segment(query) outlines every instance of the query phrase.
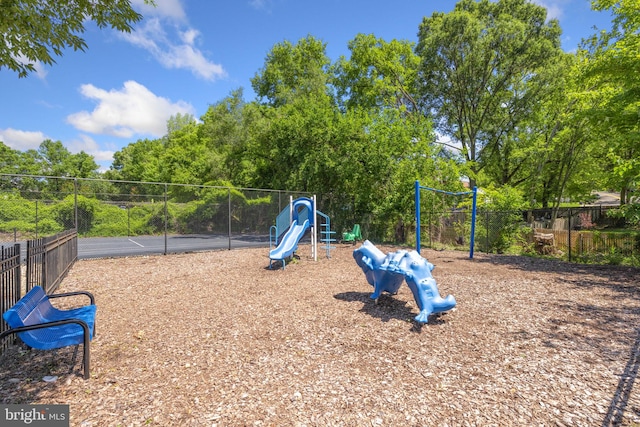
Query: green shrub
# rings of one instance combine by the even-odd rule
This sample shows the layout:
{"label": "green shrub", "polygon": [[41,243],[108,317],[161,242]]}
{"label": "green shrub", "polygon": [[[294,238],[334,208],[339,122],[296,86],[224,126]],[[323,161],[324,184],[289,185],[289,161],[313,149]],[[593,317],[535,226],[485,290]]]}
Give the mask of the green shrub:
{"label": "green shrub", "polygon": [[517,242],[520,231],[523,225],[522,211],[525,206],[524,198],[520,190],[507,186],[496,188],[492,186],[482,189],[482,194],[478,195],[478,212],[476,230],[476,242],[483,251],[490,252],[505,253]]}
{"label": "green shrub", "polygon": [[[77,230],[79,234],[84,234],[88,233],[92,226],[96,209],[100,202],[95,199],[91,199],[81,195],[77,197]],[[60,202],[56,203],[51,209],[56,219],[63,229],[68,229],[73,228],[76,223],[76,205],[74,196],[71,195],[66,197]]]}
{"label": "green shrub", "polygon": [[58,222],[51,218],[44,218],[39,220],[37,226],[37,230],[39,237],[49,236],[54,235],[63,231],[68,228],[62,227]]}
{"label": "green shrub", "polygon": [[631,227],[636,229],[640,229],[640,203],[633,203],[631,204],[622,205],[619,209],[615,209],[607,211],[607,216],[615,218],[624,218],[627,224]]}
{"label": "green shrub", "polygon": [[102,202],[96,205],[91,229],[84,234],[87,236],[109,237],[124,236],[128,236],[129,234],[128,216],[127,207],[114,204],[110,204]]}
{"label": "green shrub", "polygon": [[36,206],[36,202],[25,199],[16,194],[9,193],[0,195],[0,221],[24,220],[27,218],[35,218]]}

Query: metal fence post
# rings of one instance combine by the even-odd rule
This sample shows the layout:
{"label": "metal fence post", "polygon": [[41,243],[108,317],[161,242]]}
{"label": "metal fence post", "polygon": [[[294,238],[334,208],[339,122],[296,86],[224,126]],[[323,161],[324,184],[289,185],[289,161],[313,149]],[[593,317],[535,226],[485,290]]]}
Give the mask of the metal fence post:
{"label": "metal fence post", "polygon": [[477,186],[473,186],[472,207],[471,229],[470,244],[470,258],[473,258],[475,245],[475,234],[477,203]]}
{"label": "metal fence post", "polygon": [[429,248],[433,248],[432,229],[432,222],[433,210],[430,210],[428,216],[428,246]]}
{"label": "metal fence post", "polygon": [[167,237],[168,229],[168,198],[167,194],[168,190],[168,185],[166,182],[164,185],[164,255],[167,255],[168,251],[167,249],[167,245],[168,235]]}
{"label": "metal fence post", "polygon": [[572,212],[571,208],[568,208],[568,222],[567,220],[568,226],[568,261],[571,262],[572,260],[572,256],[571,237],[571,228],[572,228],[571,224]]}
{"label": "metal fence post", "polygon": [[74,178],[74,227],[77,231],[78,229],[78,187],[77,178]]}
{"label": "metal fence post", "polygon": [[486,253],[490,253],[490,247],[489,243],[490,239],[489,234],[489,211],[486,211],[485,217],[486,219]]}
{"label": "metal fence post", "polygon": [[232,214],[231,205],[231,189],[229,186],[228,191],[228,250],[231,250],[232,227],[232,223],[231,212]]}
{"label": "metal fence post", "polygon": [[420,181],[416,180],[414,189],[415,193],[415,212],[416,234],[416,250],[418,254],[420,254],[421,244],[421,227],[420,223],[421,219],[420,214],[420,189],[419,182]]}

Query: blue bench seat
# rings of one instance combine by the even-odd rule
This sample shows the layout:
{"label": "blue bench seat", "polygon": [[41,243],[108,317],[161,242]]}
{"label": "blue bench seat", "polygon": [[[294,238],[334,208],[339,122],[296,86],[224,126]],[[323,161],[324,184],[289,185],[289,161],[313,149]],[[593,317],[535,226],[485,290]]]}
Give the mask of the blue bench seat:
{"label": "blue bench seat", "polygon": [[[42,287],[36,285],[12,307],[3,314],[3,318],[10,328],[0,335],[0,340],[9,335],[16,334],[24,344],[32,348],[40,350],[47,350],[83,344],[84,379],[89,379],[90,359],[89,354],[91,341],[95,335],[95,320],[97,308],[92,294],[85,291],[72,292],[47,295]],[[72,296],[85,294],[90,300],[90,304],[82,307],[65,310],[58,309],[51,304],[50,299]]]}

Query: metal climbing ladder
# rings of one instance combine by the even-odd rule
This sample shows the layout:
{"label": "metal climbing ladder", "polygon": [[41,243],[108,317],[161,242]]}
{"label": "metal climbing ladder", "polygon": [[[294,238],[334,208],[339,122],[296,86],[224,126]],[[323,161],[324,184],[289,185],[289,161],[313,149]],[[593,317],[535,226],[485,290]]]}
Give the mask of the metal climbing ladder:
{"label": "metal climbing ladder", "polygon": [[320,226],[320,241],[325,244],[322,248],[326,249],[326,257],[331,258],[330,251],[336,247],[331,244],[337,240],[331,236],[337,232],[331,230],[330,220],[329,216],[319,211],[316,211],[317,215],[322,218]]}

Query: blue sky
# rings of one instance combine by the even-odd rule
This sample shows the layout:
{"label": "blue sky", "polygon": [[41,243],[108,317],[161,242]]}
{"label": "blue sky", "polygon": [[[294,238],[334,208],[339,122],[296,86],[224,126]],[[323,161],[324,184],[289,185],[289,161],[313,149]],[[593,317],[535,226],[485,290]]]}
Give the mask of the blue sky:
{"label": "blue sky", "polygon": [[[263,65],[267,54],[275,44],[287,40],[294,43],[308,35],[324,40],[332,62],[342,55],[348,56],[347,44],[359,33],[373,34],[386,40],[402,39],[416,42],[420,22],[435,11],[449,12],[457,2],[450,0],[329,0],[315,1],[293,0],[156,0],[157,8],[146,7],[141,0],[132,0],[133,6],[145,16],[132,33],[125,35],[109,29],[100,30],[89,24],[84,36],[89,48],[84,52],[66,51],[52,67],[36,64],[38,72],[24,78],[5,68],[0,69],[0,141],[17,150],[36,149],[44,139],[60,141],[73,153],[84,151],[94,157],[104,171],[111,165],[113,153],[140,139],[162,137],[166,132],[166,121],[171,115],[188,113],[200,118],[209,106],[221,100],[233,90],[243,86],[246,102],[254,99],[250,80]],[[610,14],[591,11],[589,0],[534,0],[547,8],[549,17],[558,19],[563,30],[562,45],[565,51],[574,51],[581,39],[610,26]]]}

